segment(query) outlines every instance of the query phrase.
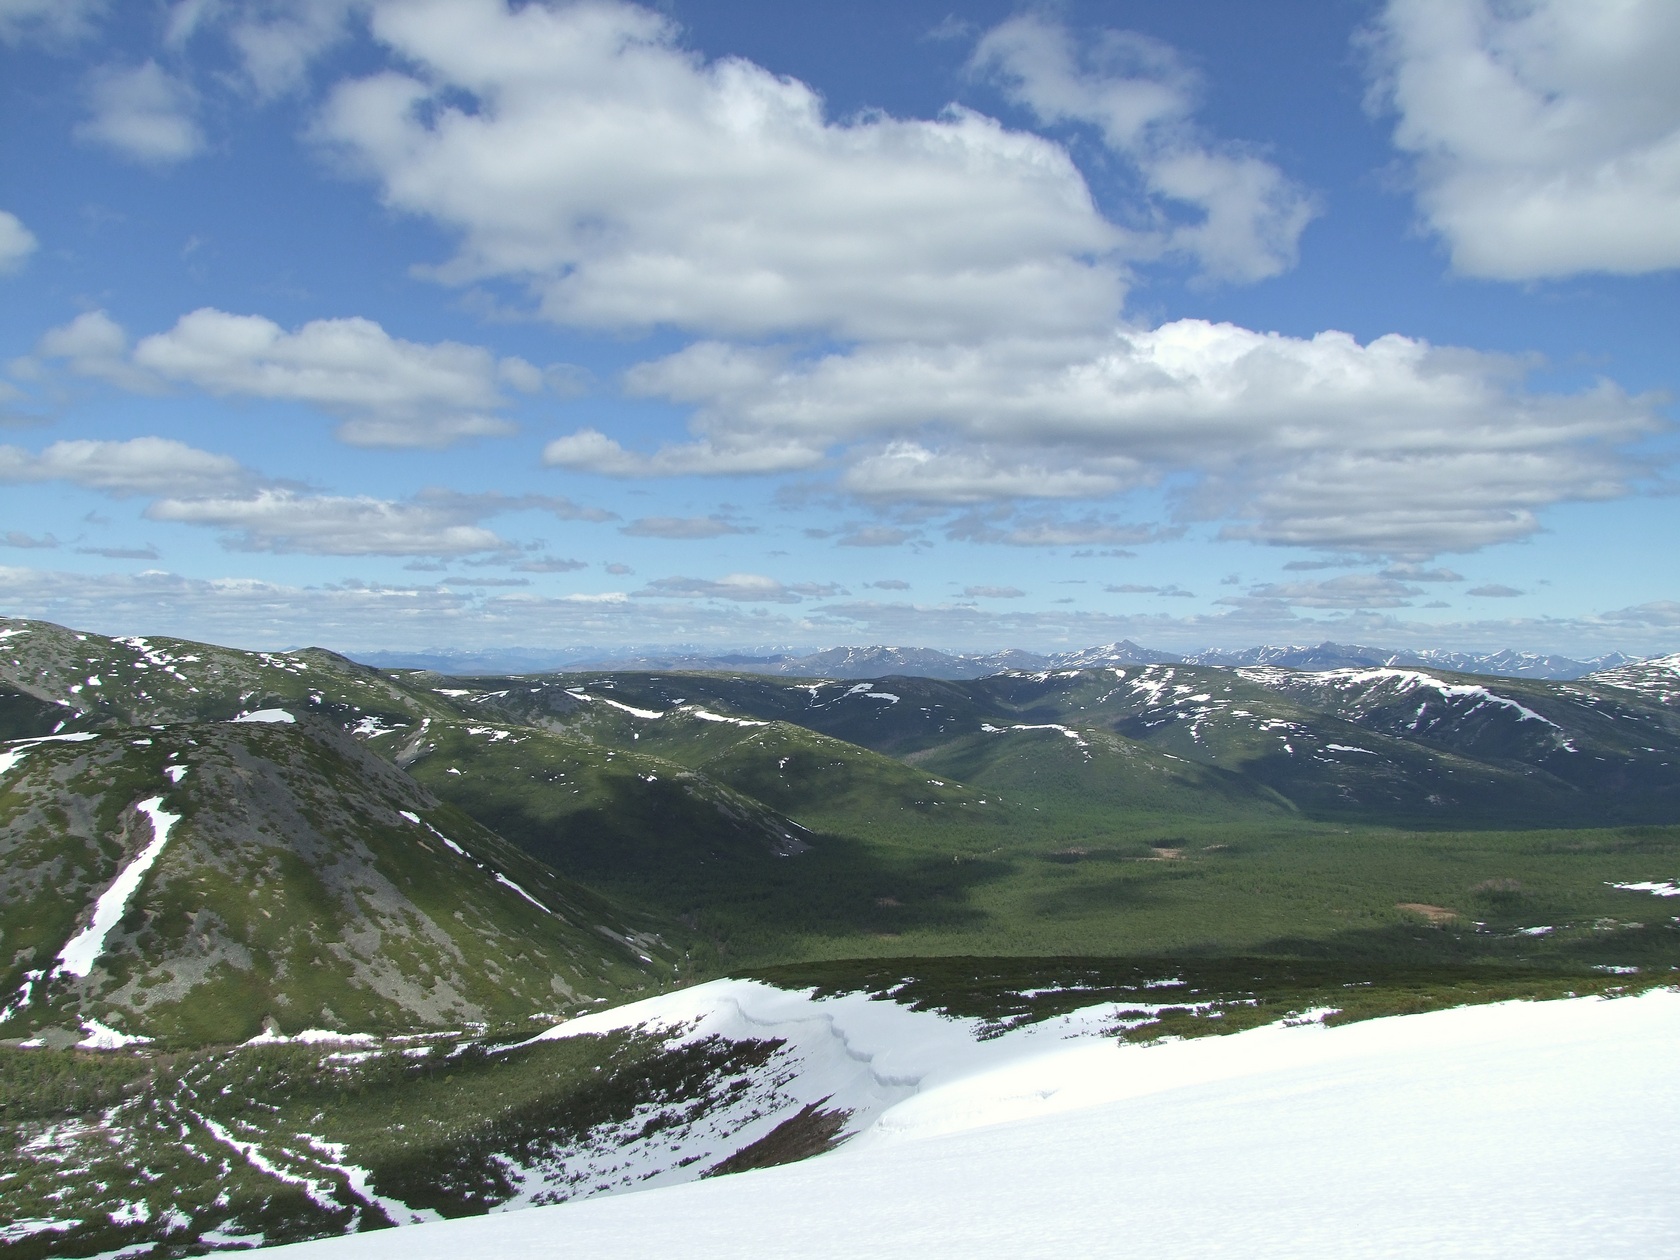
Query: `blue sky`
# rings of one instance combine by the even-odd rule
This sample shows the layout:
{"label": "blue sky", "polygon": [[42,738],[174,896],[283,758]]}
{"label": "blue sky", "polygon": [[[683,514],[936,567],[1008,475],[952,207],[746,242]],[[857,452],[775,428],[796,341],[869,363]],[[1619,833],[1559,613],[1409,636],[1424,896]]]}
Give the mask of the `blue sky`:
{"label": "blue sky", "polygon": [[340,648],[916,645],[1050,650],[1128,638],[1166,649],[1334,639],[1404,647],[1655,652],[1680,649],[1673,473],[1680,212],[1680,9],[1664,0],[1393,0],[1389,4],[508,4],[503,0],[0,0],[0,609],[108,631],[178,634],[248,645]]}

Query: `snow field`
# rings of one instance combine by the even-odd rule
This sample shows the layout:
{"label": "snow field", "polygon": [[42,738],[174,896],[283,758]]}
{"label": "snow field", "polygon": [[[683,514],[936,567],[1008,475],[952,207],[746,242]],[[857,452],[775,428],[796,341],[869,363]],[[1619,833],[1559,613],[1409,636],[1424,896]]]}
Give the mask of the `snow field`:
{"label": "snow field", "polygon": [[780,1036],[802,1027],[833,1048],[824,1082],[887,1102],[857,1139],[835,1152],[792,1165],[516,1213],[350,1236],[282,1250],[327,1260],[452,1260],[460,1254],[508,1256],[679,1254],[697,1260],[766,1251],[806,1257],[1263,1256],[1643,1257],[1680,1254],[1680,1206],[1670,1175],[1680,1144],[1680,1074],[1672,1069],[1680,1028],[1680,994],[1662,989],[1637,998],[1498,1004],[1328,1028],[1312,1023],[1147,1047],[1094,1040],[1073,1026],[975,1043],[969,1023],[846,998],[825,1002],[722,982],[564,1024],[545,1037],[624,1026],[628,1019],[696,1020],[695,1030],[743,1025]]}

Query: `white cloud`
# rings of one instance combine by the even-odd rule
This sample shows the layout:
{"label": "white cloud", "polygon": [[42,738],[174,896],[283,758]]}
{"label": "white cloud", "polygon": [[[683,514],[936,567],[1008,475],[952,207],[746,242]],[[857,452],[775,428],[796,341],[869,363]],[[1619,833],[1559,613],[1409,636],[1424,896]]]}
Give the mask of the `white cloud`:
{"label": "white cloud", "polygon": [[1363,345],[1339,331],[1301,339],[1191,319],[1148,330],[1122,330],[1105,339],[996,341],[983,346],[879,344],[809,360],[789,360],[707,343],[636,370],[641,391],[699,404],[692,423],[704,443],[734,449],[798,447],[843,458],[842,488],[874,498],[962,504],[1016,498],[1095,498],[1180,473],[1198,480],[1182,507],[1186,515],[1233,520],[1231,536],[1413,558],[1525,536],[1538,528],[1537,511],[1554,502],[1620,495],[1640,471],[1624,447],[1661,427],[1651,398],[1631,398],[1607,381],[1574,395],[1540,394],[1524,388],[1522,363],[1391,334]]}
{"label": "white cloud", "polygon": [[546,444],[542,457],[545,465],[620,477],[703,475],[744,475],[783,472],[807,468],[820,461],[821,451],[796,442],[764,444],[723,445],[704,440],[695,443],[667,444],[647,457],[631,451],[599,431],[588,427]]}
{"label": "white cloud", "polygon": [[71,440],[55,442],[36,455],[14,446],[0,446],[0,482],[32,482],[62,480],[120,497],[135,495],[193,495],[223,492],[245,486],[254,479],[235,459],[194,448],[174,440],[148,436],[122,441]]}
{"label": "white cloud", "polygon": [[1420,588],[1388,576],[1377,574],[1346,574],[1317,583],[1269,583],[1253,587],[1245,597],[1228,597],[1218,602],[1227,604],[1270,603],[1293,607],[1359,609],[1388,608],[1408,606],[1412,598],[1422,593]]}
{"label": "white cloud", "polygon": [[401,503],[373,498],[308,495],[278,488],[264,488],[249,496],[210,498],[165,498],[149,505],[145,514],[149,519],[209,526],[225,531],[224,545],[233,550],[344,556],[369,555],[447,556],[507,550],[510,544],[474,522],[492,510],[480,501],[458,496]]}
{"label": "white cloud", "polygon": [[964,588],[962,593],[964,597],[972,598],[1003,599],[1023,598],[1027,592],[1012,586],[982,585],[971,585]]}
{"label": "white cloud", "polygon": [[1138,545],[1181,534],[1183,529],[1163,529],[1154,525],[1120,524],[1091,515],[1075,519],[1043,514],[1017,515],[1005,507],[965,512],[945,525],[946,537],[952,540],[1026,547],[1099,546]]}
{"label": "white cloud", "polygon": [[1132,583],[1106,584],[1102,588],[1105,593],[1120,594],[1147,594],[1165,597],[1186,598],[1195,598],[1194,592],[1183,589],[1174,584],[1164,586]]}
{"label": "white cloud", "polygon": [[16,270],[38,247],[38,240],[16,216],[8,212],[0,211],[0,275]]}
{"label": "white cloud", "polygon": [[32,40],[50,44],[68,43],[86,36],[93,30],[96,19],[102,16],[106,7],[105,0],[0,0],[0,43],[16,45]]}
{"label": "white cloud", "polygon": [[865,526],[851,529],[840,537],[836,542],[836,546],[857,547],[861,548],[899,546],[913,539],[916,535],[907,530],[886,526]]}
{"label": "white cloud", "polygon": [[[1294,265],[1301,233],[1315,213],[1312,199],[1271,163],[1234,145],[1211,143],[1189,124],[1199,87],[1196,79],[1171,47],[1136,33],[1112,31],[1078,45],[1066,29],[1036,13],[1014,17],[989,32],[979,43],[972,62],[974,69],[998,80],[1012,100],[1028,108],[1042,124],[1078,122],[1096,125],[1110,149],[1135,165],[1162,225],[1146,237],[1156,249],[1194,256],[1208,277],[1253,282],[1280,274]],[[1192,209],[1195,218],[1175,222],[1174,204]]]}
{"label": "white cloud", "polygon": [[153,570],[140,573],[91,575],[0,566],[0,596],[9,612],[110,634],[132,633],[135,626],[248,647],[293,647],[303,643],[364,645],[406,641],[416,647],[441,641],[469,627],[470,597],[438,588],[405,589],[371,586],[304,588],[245,578],[196,579]]}
{"label": "white cloud", "polygon": [[40,358],[65,360],[72,371],[78,375],[103,380],[133,392],[156,393],[165,388],[157,378],[133,365],[128,358],[129,340],[125,331],[102,310],[83,313],[68,324],[48,330],[37,343],[35,354]]}
{"label": "white cloud", "polygon": [[590,567],[586,562],[570,558],[545,557],[525,560],[515,564],[514,569],[521,572],[546,573],[560,573],[577,571]]}
{"label": "white cloud", "polygon": [[[715,580],[683,577],[672,577],[657,579],[635,595],[645,597],[672,597],[686,599],[717,599],[746,603],[799,603],[805,597],[800,591],[770,577],[754,574],[734,573]],[[827,594],[835,588],[824,588]]]}
{"label": "white cloud", "polygon": [[1456,270],[1509,281],[1598,271],[1632,275],[1680,267],[1680,34],[1680,8],[1670,0],[1531,0],[1518,4],[1473,0],[1391,0],[1378,23],[1377,99],[1397,114],[1394,144],[1416,159],[1417,199],[1427,221],[1448,243]]}
{"label": "white cloud", "polygon": [[[1332,450],[1309,454],[1289,464],[1278,461],[1253,465],[1212,485],[1203,512],[1211,517],[1233,505],[1248,523],[1224,527],[1223,536],[1281,544],[1343,549],[1419,559],[1446,551],[1464,552],[1525,537],[1540,529],[1538,510],[1560,501],[1606,499],[1620,496],[1643,470],[1608,446],[1608,441],[1638,433],[1637,414],[1621,397],[1608,398],[1600,438],[1572,432],[1564,414],[1556,435],[1511,433],[1507,442],[1491,416],[1456,440],[1431,450],[1420,438],[1419,449]],[[1521,449],[1525,436],[1532,449]]]}
{"label": "white cloud", "polygon": [[76,554],[94,555],[109,559],[146,560],[156,560],[160,558],[160,553],[154,545],[149,544],[144,547],[102,547],[84,546],[75,548]]}
{"label": "white cloud", "polygon": [[696,540],[713,538],[725,535],[751,532],[714,514],[712,516],[692,518],[660,517],[639,518],[622,527],[619,532],[626,535],[674,540]]}
{"label": "white cloud", "polygon": [[103,145],[132,160],[161,167],[193,157],[205,148],[205,138],[196,118],[196,98],[190,86],[167,73],[154,61],[148,61],[131,69],[108,67],[96,73],[89,85],[90,116],[74,129],[78,139]]}
{"label": "white cloud", "polygon": [[440,447],[465,437],[506,434],[514,426],[489,413],[505,403],[497,381],[525,377],[523,360],[498,360],[484,348],[448,342],[426,345],[393,338],[376,322],[361,318],[315,320],[290,333],[264,317],[234,315],[206,307],[182,317],[170,331],[141,339],[133,352],[134,363],[167,379],[191,384],[216,394],[303,402],[344,418],[337,434],[351,445],[389,447]]}
{"label": "white cloud", "polygon": [[[368,497],[320,495],[265,483],[234,459],[156,436],[119,441],[72,440],[55,442],[36,455],[16,446],[0,446],[0,485],[60,480],[117,497],[152,496],[143,514],[153,520],[205,526],[223,531],[223,545],[233,550],[328,555],[456,556],[513,552],[513,546],[478,522],[488,517],[518,511],[542,511],[562,520],[599,522],[614,519],[614,514],[552,496],[467,495],[433,488],[403,502]],[[530,571],[557,572],[584,567],[579,561],[531,560],[517,566]],[[150,553],[93,549],[88,553],[146,559]]]}
{"label": "white cloud", "polygon": [[913,642],[960,652],[1017,646],[1039,651],[1085,646],[1125,639],[1168,650],[1336,639],[1397,647],[1438,647],[1488,651],[1509,647],[1589,657],[1614,648],[1643,654],[1680,649],[1680,604],[1664,601],[1572,618],[1509,618],[1462,622],[1405,622],[1380,613],[1331,611],[1327,616],[1302,618],[1273,603],[1229,610],[1217,616],[1040,611],[1012,602],[996,605],[855,601],[810,611],[788,601],[629,598],[618,591],[539,597],[525,591],[482,599],[434,585],[403,587],[354,582],[317,587],[290,586],[237,576],[203,581],[157,571],[92,575],[0,566],[0,603],[10,614],[36,617],[104,633],[125,634],[140,626],[159,633],[252,647],[282,648],[311,643],[349,651],[384,648],[419,650],[447,642],[495,646],[561,644],[717,646],[771,642],[811,649],[849,643]]}
{"label": "white cloud", "polygon": [[1057,331],[1101,326],[1116,314],[1124,291],[1120,269],[1104,258],[1127,238],[1095,210],[1083,177],[1060,145],[957,108],[932,121],[872,114],[834,122],[813,90],[740,59],[705,60],[678,47],[674,24],[650,10],[610,0],[510,9],[498,0],[413,0],[376,8],[371,29],[416,72],[379,74],[340,85],[321,114],[317,133],[377,178],[388,206],[439,221],[461,234],[460,252],[435,274],[449,283],[502,275],[527,282],[548,318],[574,325],[628,329],[663,324],[732,336],[821,329],[848,338],[974,338],[1009,328]]}
{"label": "white cloud", "polygon": [[[1380,576],[1406,582],[1446,582],[1453,583],[1462,582],[1466,579],[1455,571],[1442,567],[1431,568],[1416,564],[1397,564],[1386,568]],[[1307,567],[1288,563],[1285,568]],[[1319,567],[1333,567],[1327,564]]]}
{"label": "white cloud", "polygon": [[1617,610],[1603,614],[1604,621],[1620,625],[1634,625],[1680,631],[1680,602],[1669,600],[1659,600]]}
{"label": "white cloud", "polygon": [[891,443],[882,451],[860,457],[843,472],[840,485],[853,493],[875,499],[951,504],[966,504],[1015,498],[1090,498],[1108,494],[1125,484],[1120,477],[1095,469],[1048,463],[1037,452],[983,446],[961,449],[932,450],[910,439]]}
{"label": "white cloud", "polygon": [[352,0],[288,0],[278,3],[250,6],[235,20],[228,34],[239,56],[246,77],[260,98],[270,99],[299,88],[305,82],[311,63],[346,35],[348,17],[355,6]]}
{"label": "white cloud", "polygon": [[127,333],[103,311],[89,312],[43,336],[35,352],[42,358],[67,360],[72,371],[138,391],[155,392],[168,383],[191,385],[217,395],[303,403],[340,418],[338,437],[352,445],[382,447],[441,447],[466,437],[508,434],[514,426],[493,413],[507,404],[503,384],[528,393],[542,387],[543,373],[520,358],[497,358],[484,348],[449,342],[422,344],[391,337],[379,324],[363,318],[321,319],[289,332],[264,317],[203,308],[181,317],[170,330],[143,338],[130,352]]}

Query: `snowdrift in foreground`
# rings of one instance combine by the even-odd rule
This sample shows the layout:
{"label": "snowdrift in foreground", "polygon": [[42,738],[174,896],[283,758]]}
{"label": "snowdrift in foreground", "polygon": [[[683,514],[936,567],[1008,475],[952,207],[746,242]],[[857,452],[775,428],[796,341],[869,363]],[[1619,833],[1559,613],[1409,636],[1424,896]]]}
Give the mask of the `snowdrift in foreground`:
{"label": "snowdrift in foreground", "polygon": [[[897,1057],[900,1087],[859,1136],[839,1150],[798,1164],[529,1211],[362,1234],[279,1250],[314,1260],[456,1260],[458,1256],[679,1255],[697,1260],[763,1253],[808,1257],[1247,1256],[1648,1256],[1674,1253],[1680,1214],[1671,1174],[1680,1146],[1680,993],[1656,991],[1641,997],[1475,1007],[1343,1026],[1274,1026],[1226,1037],[1140,1047],[1084,1037],[1038,1037],[992,1054],[931,1016],[853,1028],[859,1065],[886,1084]],[[671,996],[704,1018],[763,1020],[761,1036],[794,1019],[828,1020],[835,1012],[794,996],[726,982]],[[675,1017],[646,1003],[599,1016],[601,1023]]]}

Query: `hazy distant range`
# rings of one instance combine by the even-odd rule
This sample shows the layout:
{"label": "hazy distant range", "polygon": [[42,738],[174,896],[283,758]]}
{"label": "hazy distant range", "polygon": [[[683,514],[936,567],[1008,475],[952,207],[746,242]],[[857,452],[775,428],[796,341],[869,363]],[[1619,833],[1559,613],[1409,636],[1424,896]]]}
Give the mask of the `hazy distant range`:
{"label": "hazy distant range", "polygon": [[903,675],[950,679],[973,679],[1009,670],[1032,671],[1166,663],[1236,666],[1270,665],[1298,670],[1321,671],[1348,668],[1421,667],[1493,676],[1567,680],[1636,660],[1619,652],[1583,661],[1556,655],[1510,651],[1478,654],[1439,650],[1405,651],[1326,642],[1313,646],[1262,646],[1238,650],[1210,649],[1190,654],[1157,651],[1126,641],[1050,655],[1014,650],[981,654],[952,654],[928,648],[882,646],[833,648],[809,654],[711,654],[679,651],[616,655],[594,647],[568,651],[516,648],[476,651],[441,649],[423,652],[357,652],[356,659],[377,667],[424,669],[451,675],[539,673],[562,670],[720,671],[805,677],[864,678]]}

